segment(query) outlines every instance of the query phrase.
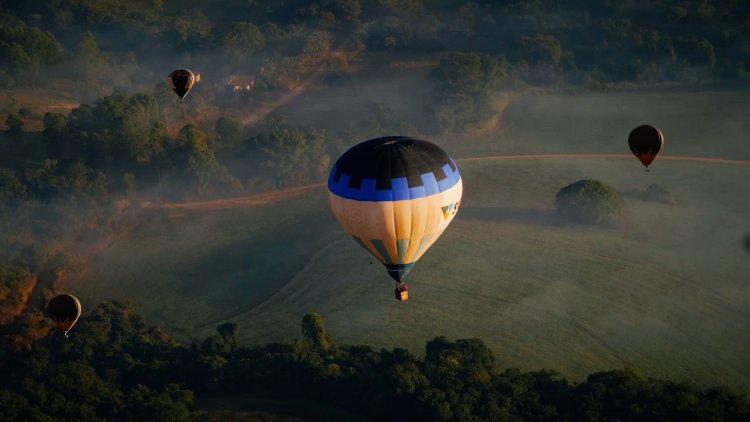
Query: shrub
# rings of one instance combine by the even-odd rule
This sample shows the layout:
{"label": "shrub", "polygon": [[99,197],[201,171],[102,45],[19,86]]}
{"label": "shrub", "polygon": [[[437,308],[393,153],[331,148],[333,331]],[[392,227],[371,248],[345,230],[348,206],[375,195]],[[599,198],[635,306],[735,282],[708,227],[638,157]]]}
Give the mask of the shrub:
{"label": "shrub", "polygon": [[557,211],[564,219],[580,223],[601,224],[613,224],[618,222],[622,214],[624,202],[614,188],[596,180],[581,180],[564,187],[556,194],[555,203]]}

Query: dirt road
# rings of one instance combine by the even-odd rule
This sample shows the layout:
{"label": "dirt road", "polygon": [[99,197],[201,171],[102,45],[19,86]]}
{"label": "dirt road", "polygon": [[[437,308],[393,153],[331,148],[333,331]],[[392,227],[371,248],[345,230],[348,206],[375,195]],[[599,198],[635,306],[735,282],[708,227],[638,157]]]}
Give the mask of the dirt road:
{"label": "dirt road", "polygon": [[[325,181],[312,184],[277,190],[265,193],[206,201],[197,201],[174,203],[162,203],[154,202],[146,204],[147,207],[171,209],[215,210],[238,207],[251,207],[263,205],[287,199],[326,185]],[[551,154],[525,154],[470,157],[456,159],[457,163],[468,162],[506,160],[562,158],[566,159],[585,158],[621,158],[634,159],[631,154],[619,153],[577,153],[571,154],[559,153]],[[750,160],[740,160],[710,157],[680,156],[666,155],[659,157],[659,160],[667,160],[732,165],[750,165]]]}

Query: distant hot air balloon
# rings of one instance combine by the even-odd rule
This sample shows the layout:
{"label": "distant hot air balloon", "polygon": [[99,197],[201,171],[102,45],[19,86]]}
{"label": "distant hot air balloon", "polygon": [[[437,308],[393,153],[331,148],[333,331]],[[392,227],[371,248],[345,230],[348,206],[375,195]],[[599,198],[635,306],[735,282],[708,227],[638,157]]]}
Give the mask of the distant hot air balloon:
{"label": "distant hot air balloon", "polygon": [[396,297],[402,301],[408,298],[407,286],[402,281],[415,263],[438,238],[453,219],[458,209],[462,194],[462,181],[456,164],[441,148],[427,141],[401,136],[389,136],[365,141],[351,148],[340,157],[330,172],[328,183],[330,204],[334,215],[346,232],[385,266],[390,276],[397,282]]}
{"label": "distant hot air balloon", "polygon": [[648,167],[653,161],[662,149],[664,141],[663,135],[659,129],[649,125],[642,125],[632,130],[629,135],[628,140],[629,146],[632,152],[642,163],[646,168],[648,172]]}
{"label": "distant hot air balloon", "polygon": [[167,81],[170,87],[180,98],[181,102],[195,83],[195,76],[190,70],[184,69],[175,69],[167,76]]}
{"label": "distant hot air balloon", "polygon": [[60,294],[52,299],[48,305],[48,312],[49,316],[56,324],[59,329],[63,331],[66,337],[79,318],[81,313],[81,304],[77,298],[69,294]]}

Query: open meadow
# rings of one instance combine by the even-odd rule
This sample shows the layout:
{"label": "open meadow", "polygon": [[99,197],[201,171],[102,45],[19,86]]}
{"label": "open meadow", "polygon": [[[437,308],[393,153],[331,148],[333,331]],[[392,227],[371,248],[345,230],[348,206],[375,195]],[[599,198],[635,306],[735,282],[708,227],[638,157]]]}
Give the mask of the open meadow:
{"label": "open meadow", "polygon": [[[648,123],[660,127],[665,136],[664,156],[646,173],[635,157],[564,157],[467,160],[458,162],[465,186],[462,207],[452,225],[409,274],[410,300],[400,304],[393,299],[393,283],[383,267],[342,231],[329,211],[325,187],[267,205],[211,210],[144,208],[141,221],[128,236],[115,242],[91,260],[82,278],[68,288],[89,307],[105,299],[130,300],[150,323],[163,326],[181,340],[197,340],[213,334],[220,322],[237,322],[240,344],[258,345],[300,337],[299,319],[310,310],[320,312],[331,335],[339,344],[367,344],[376,347],[404,347],[420,355],[426,341],[440,335],[455,338],[480,337],[494,350],[499,366],[530,369],[552,368],[576,380],[594,371],[633,366],[646,375],[695,382],[705,386],[722,384],[750,392],[750,256],[741,241],[750,224],[750,168],[749,164],[671,160],[668,156],[704,156],[749,161],[748,97],[742,92],[656,92],[652,93],[544,94],[523,97],[510,105],[501,118],[502,131],[476,139],[437,140],[454,158],[533,153],[627,153],[627,134],[635,126]],[[607,228],[560,223],[554,214],[554,196],[561,187],[581,179],[598,179],[618,189],[627,205],[623,227]],[[654,182],[670,192],[674,203],[647,202],[636,195]]]}

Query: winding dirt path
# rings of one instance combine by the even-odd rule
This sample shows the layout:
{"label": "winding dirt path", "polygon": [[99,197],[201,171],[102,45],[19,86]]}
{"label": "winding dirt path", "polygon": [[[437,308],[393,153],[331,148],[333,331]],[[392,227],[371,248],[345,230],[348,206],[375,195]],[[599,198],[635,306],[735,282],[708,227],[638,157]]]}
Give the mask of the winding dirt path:
{"label": "winding dirt path", "polygon": [[[258,194],[214,200],[171,203],[163,203],[153,202],[145,204],[145,207],[169,209],[216,210],[239,207],[251,207],[269,204],[297,196],[314,189],[326,186],[325,182],[310,184]],[[471,162],[505,160],[562,158],[566,159],[585,158],[621,158],[634,159],[631,154],[621,153],[550,153],[548,154],[524,154],[496,155],[460,158],[456,159],[457,162]],[[659,157],[659,160],[668,160],[717,164],[750,166],[750,160],[741,160],[711,157],[665,155]]]}
{"label": "winding dirt path", "polygon": [[299,195],[312,189],[325,186],[324,182],[305,185],[263,193],[245,196],[220,199],[216,200],[183,202],[175,203],[161,203],[155,202],[147,203],[146,207],[170,209],[214,210],[238,207],[250,207],[268,204]]}

